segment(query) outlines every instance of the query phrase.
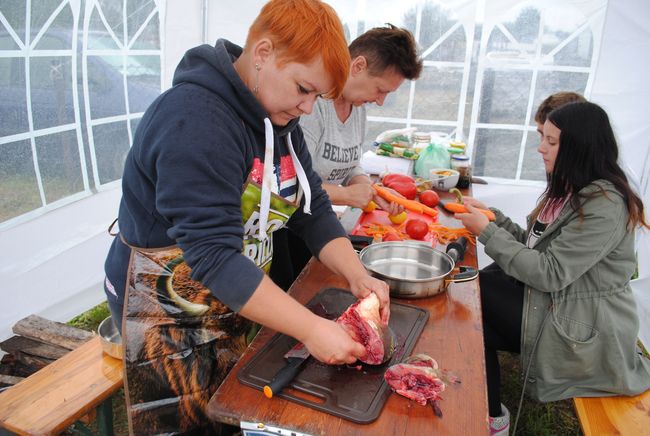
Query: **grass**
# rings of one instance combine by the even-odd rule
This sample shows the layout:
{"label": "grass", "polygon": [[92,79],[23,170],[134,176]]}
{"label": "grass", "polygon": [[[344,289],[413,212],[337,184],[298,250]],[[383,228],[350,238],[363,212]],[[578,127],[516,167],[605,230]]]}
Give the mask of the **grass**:
{"label": "grass", "polygon": [[110,312],[107,301],[100,304],[77,316],[66,323],[71,326],[90,331],[96,332],[99,325],[106,317],[110,316]]}
{"label": "grass", "polygon": [[[523,401],[516,434],[527,435],[578,435],[582,434],[571,399],[550,403],[540,403],[525,396]],[[500,353],[502,388],[502,401],[511,413],[511,431],[513,427],[522,387],[520,360],[518,354]]]}

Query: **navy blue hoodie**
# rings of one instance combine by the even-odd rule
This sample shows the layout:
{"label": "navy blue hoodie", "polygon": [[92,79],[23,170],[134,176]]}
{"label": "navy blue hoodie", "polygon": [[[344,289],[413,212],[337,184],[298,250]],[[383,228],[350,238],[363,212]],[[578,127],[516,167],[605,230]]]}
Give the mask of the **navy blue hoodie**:
{"label": "navy blue hoodie", "polygon": [[[126,159],[122,183],[122,196],[119,213],[119,226],[122,237],[133,246],[151,248],[177,245],[183,250],[185,259],[192,270],[192,278],[202,283],[221,301],[236,311],[240,310],[261,282],[264,272],[242,254],[244,230],[241,208],[243,188],[256,163],[264,161],[265,146],[264,119],[268,114],[236,73],[232,62],[243,52],[241,48],[225,40],[219,40],[214,47],[203,45],[188,51],[176,70],[172,87],[153,102],[139,124],[132,147]],[[318,253],[325,244],[337,237],[345,236],[317,174],[312,170],[311,159],[296,118],[285,126],[273,126],[274,164],[278,169],[282,160],[290,159],[285,136],[290,135],[297,156],[307,176],[311,190],[311,215],[304,213],[301,206],[292,216],[288,223],[289,227],[303,238],[313,253]],[[123,302],[130,248],[115,237],[105,264],[106,275]]]}

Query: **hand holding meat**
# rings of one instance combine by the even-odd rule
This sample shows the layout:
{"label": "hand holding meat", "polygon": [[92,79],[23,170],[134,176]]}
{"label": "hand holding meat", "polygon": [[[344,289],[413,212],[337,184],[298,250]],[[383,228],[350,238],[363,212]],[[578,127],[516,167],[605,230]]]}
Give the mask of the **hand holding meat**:
{"label": "hand holding meat", "polygon": [[317,322],[310,330],[306,338],[302,341],[305,345],[313,357],[322,362],[331,365],[350,364],[355,362],[366,353],[364,346],[355,341],[351,337],[342,326],[332,321],[318,317]]}
{"label": "hand holding meat", "polygon": [[480,235],[481,233],[489,223],[489,219],[483,214],[473,205],[468,202],[465,203],[468,213],[458,213],[454,215],[456,219],[459,219],[467,229],[476,235]]}
{"label": "hand holding meat", "polygon": [[396,346],[396,339],[389,328],[387,322],[383,322],[380,317],[379,308],[379,300],[376,295],[371,293],[365,298],[354,303],[338,318],[336,322],[344,327],[348,334],[357,342],[363,345],[365,349],[364,354],[358,358],[362,362],[373,365],[379,365],[389,360],[392,356]]}
{"label": "hand holding meat", "polygon": [[379,301],[380,306],[381,322],[385,325],[387,324],[390,314],[390,306],[389,289],[388,285],[384,282],[369,275],[364,270],[364,273],[360,274],[356,279],[350,280],[351,293],[359,299],[367,297],[372,293],[376,294]]}

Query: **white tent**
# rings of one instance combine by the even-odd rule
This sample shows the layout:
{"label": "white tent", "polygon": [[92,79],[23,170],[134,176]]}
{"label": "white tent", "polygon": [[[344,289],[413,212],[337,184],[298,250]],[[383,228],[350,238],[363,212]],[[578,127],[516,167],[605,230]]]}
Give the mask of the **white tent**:
{"label": "white tent", "polygon": [[[5,254],[0,269],[2,308],[0,315],[0,340],[10,336],[13,323],[33,312],[62,322],[102,301],[103,261],[111,239],[105,231],[118,213],[120,166],[141,116],[154,95],[170,86],[173,71],[185,49],[224,37],[242,45],[249,25],[265,1],[251,0],[223,4],[207,0],[103,2],[98,0],[72,0],[56,2],[27,1],[18,8],[16,2],[0,4],[0,145],[0,246]],[[388,22],[407,27],[415,33],[425,55],[425,72],[419,82],[406,84],[382,107],[370,111],[368,140],[385,128],[411,126],[465,136],[473,154],[478,174],[490,180],[487,186],[475,186],[475,195],[522,220],[543,188],[534,166],[534,134],[530,114],[545,95],[558,90],[577,90],[605,108],[612,119],[622,150],[622,158],[649,208],[650,87],[645,76],[650,69],[650,28],[646,25],[650,4],[645,0],[569,0],[565,1],[465,0],[441,1],[331,0],[352,38],[368,28]],[[635,284],[644,320],[650,316],[650,237],[639,236],[639,279]],[[452,89],[453,100],[435,98],[440,89]],[[504,93],[502,83],[521,92],[515,98]],[[650,342],[650,325],[642,326],[645,344]],[[113,89],[112,73],[119,72]],[[493,158],[504,154],[512,159]]]}

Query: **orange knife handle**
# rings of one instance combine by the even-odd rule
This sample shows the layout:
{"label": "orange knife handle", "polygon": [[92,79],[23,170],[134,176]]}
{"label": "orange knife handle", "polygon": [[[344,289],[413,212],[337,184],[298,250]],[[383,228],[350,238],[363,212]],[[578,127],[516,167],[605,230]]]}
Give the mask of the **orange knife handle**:
{"label": "orange knife handle", "polygon": [[264,386],[263,390],[264,394],[267,398],[271,398],[280,392],[293,381],[293,380],[302,369],[302,365],[306,359],[298,358],[289,358],[285,366],[278,371],[269,384]]}

